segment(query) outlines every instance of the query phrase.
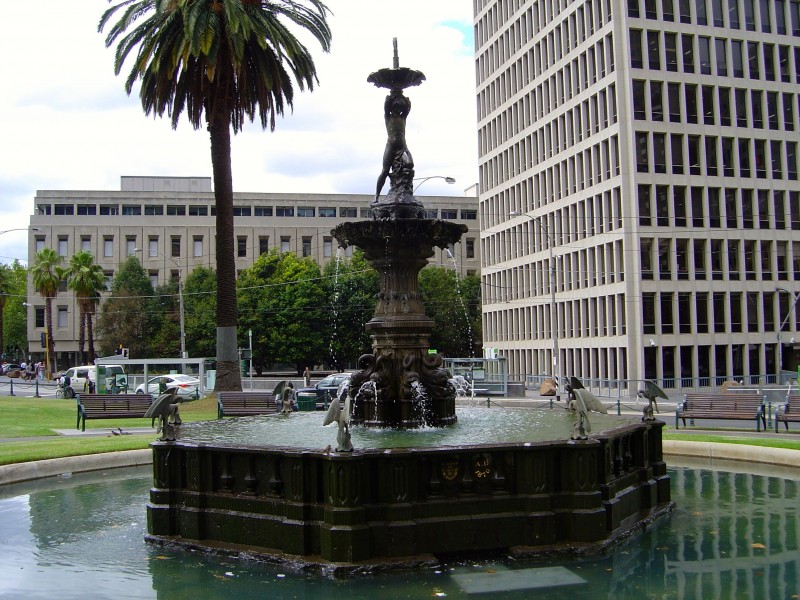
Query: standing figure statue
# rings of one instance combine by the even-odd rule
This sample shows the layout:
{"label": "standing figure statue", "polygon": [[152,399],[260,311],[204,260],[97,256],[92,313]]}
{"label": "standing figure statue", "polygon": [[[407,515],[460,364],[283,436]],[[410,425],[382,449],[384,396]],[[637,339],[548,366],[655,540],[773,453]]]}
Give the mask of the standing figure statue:
{"label": "standing figure statue", "polygon": [[409,187],[413,180],[413,174],[414,162],[407,146],[405,137],[406,121],[411,105],[410,100],[399,90],[392,90],[385,100],[384,107],[384,113],[387,132],[387,141],[383,157],[383,165],[382,170],[378,177],[375,198],[378,199],[385,184],[386,178],[392,172],[394,182],[398,176],[406,175]]}

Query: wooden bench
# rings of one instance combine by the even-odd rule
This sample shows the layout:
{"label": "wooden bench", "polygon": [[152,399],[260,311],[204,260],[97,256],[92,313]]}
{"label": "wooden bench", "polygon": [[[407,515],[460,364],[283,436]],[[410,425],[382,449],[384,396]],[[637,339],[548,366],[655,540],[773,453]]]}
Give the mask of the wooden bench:
{"label": "wooden bench", "polygon": [[774,419],[776,434],[778,431],[779,422],[783,423],[788,432],[788,422],[800,422],[800,396],[793,394],[791,394],[787,399],[786,403],[778,405],[775,410]]}
{"label": "wooden bench", "polygon": [[256,392],[236,392],[224,391],[218,393],[218,418],[220,419],[226,416],[250,416],[276,412],[277,408],[273,392],[262,391]]}
{"label": "wooden bench", "polygon": [[756,420],[757,431],[761,431],[762,425],[766,431],[766,419],[763,395],[758,393],[731,392],[722,394],[684,394],[684,401],[676,406],[676,429],[679,429],[679,419],[686,427],[686,419]]}
{"label": "wooden bench", "polygon": [[76,427],[85,432],[85,420],[87,419],[143,418],[152,403],[152,395],[148,394],[82,394],[77,395],[77,423]]}

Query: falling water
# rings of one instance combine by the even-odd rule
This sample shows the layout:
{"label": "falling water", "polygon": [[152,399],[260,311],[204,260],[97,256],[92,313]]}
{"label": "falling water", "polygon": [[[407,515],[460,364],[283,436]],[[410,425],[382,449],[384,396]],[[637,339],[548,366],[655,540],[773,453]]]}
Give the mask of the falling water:
{"label": "falling water", "polygon": [[339,246],[336,253],[335,262],[334,281],[332,303],[332,334],[329,343],[329,353],[331,361],[334,365],[338,367],[338,361],[336,357],[336,349],[338,338],[338,313],[340,288],[339,283],[339,277],[340,267],[343,250],[341,246]]}
{"label": "falling water", "polygon": [[411,384],[412,393],[414,400],[414,408],[417,415],[423,422],[427,422],[425,418],[429,410],[429,396],[422,383],[418,381],[413,381]]}
{"label": "falling water", "polygon": [[376,382],[372,380],[368,380],[362,383],[353,400],[353,405],[350,411],[355,414],[359,403],[363,400],[365,395],[370,396],[377,399],[378,393]]}
{"label": "falling water", "polygon": [[474,359],[474,351],[473,336],[469,314],[469,313],[463,299],[462,290],[460,284],[460,277],[457,263],[452,253],[449,248],[444,248],[453,265],[457,295],[464,314],[469,345],[469,357]]}

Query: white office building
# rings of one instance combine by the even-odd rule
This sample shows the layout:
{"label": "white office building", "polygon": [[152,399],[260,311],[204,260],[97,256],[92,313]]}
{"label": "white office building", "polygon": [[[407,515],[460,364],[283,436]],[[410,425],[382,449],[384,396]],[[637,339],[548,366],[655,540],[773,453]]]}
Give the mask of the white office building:
{"label": "white office building", "polygon": [[[198,266],[215,268],[215,209],[210,177],[130,177],[122,176],[120,190],[39,190],[34,200],[34,213],[30,219],[28,262],[33,266],[36,253],[44,247],[55,249],[67,265],[71,256],[81,250],[88,250],[102,268],[110,284],[121,262],[131,255],[137,255],[155,287],[185,275]],[[341,222],[371,218],[369,206],[372,196],[349,194],[234,193],[234,216],[236,264],[239,271],[248,268],[259,255],[274,248],[312,258],[321,266],[337,255],[338,244],[330,231]],[[479,272],[477,197],[463,196],[421,196],[428,217],[463,222],[470,230],[451,250],[454,258],[437,249],[431,263],[457,269],[463,275]],[[53,336],[59,365],[73,365],[78,345],[79,313],[74,294],[63,285],[53,304]],[[33,289],[29,281],[28,337],[31,354],[41,353],[40,338],[45,326],[45,302]]]}
{"label": "white office building", "polygon": [[553,375],[555,362],[563,375],[591,379],[658,379],[675,386],[712,385],[735,378],[762,382],[796,366],[800,319],[800,205],[797,157],[800,107],[800,1],[791,0],[474,0],[480,167],[479,201],[485,346],[508,358],[511,373]]}

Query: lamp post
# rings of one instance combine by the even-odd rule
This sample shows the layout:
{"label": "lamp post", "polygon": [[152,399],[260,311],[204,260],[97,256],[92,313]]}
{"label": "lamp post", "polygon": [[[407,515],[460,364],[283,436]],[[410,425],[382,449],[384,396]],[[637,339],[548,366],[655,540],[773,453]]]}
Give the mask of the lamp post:
{"label": "lamp post", "polygon": [[776,292],[783,292],[793,297],[793,303],[790,307],[785,318],[784,318],[779,327],[777,332],[778,352],[778,382],[780,385],[780,375],[783,369],[783,353],[781,335],[782,330],[788,321],[794,308],[800,300],[800,292],[795,293],[785,288],[777,287]]}
{"label": "lamp post", "polygon": [[[156,254],[170,260],[178,269],[178,286],[179,308],[180,330],[180,348],[181,358],[188,358],[185,342],[185,327],[184,304],[183,294],[182,271],[183,269],[181,265],[171,257],[161,252],[156,251]],[[142,252],[144,259],[144,250],[136,247],[133,252]]]}
{"label": "lamp post", "polygon": [[11,232],[16,231],[39,231],[39,229],[35,227],[29,228],[25,227],[23,228],[14,228],[6,230],[0,231],[0,235]]}
{"label": "lamp post", "polygon": [[549,257],[550,285],[551,299],[550,319],[553,344],[553,373],[556,380],[556,399],[560,401],[560,395],[561,375],[558,336],[558,317],[556,299],[556,270],[553,252],[553,240],[547,229],[542,223],[540,217],[535,217],[526,213],[515,211],[509,213],[513,216],[522,216],[537,224],[547,239]]}
{"label": "lamp post", "polygon": [[443,179],[446,183],[450,184],[454,184],[457,180],[455,178],[448,176],[434,175],[436,176],[429,176],[425,177],[415,178],[414,181],[420,181],[414,188],[412,193],[416,192],[416,191],[422,184],[431,179]]}

